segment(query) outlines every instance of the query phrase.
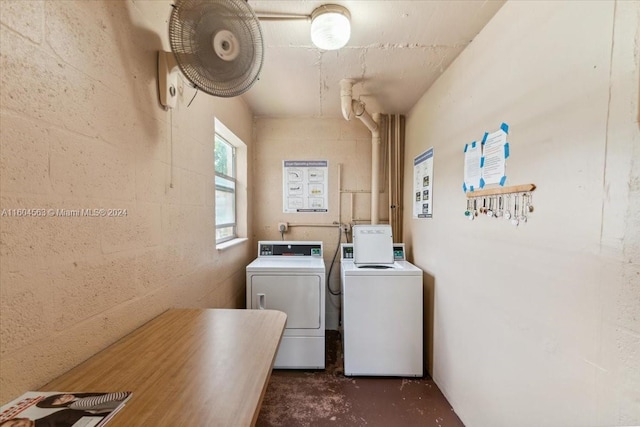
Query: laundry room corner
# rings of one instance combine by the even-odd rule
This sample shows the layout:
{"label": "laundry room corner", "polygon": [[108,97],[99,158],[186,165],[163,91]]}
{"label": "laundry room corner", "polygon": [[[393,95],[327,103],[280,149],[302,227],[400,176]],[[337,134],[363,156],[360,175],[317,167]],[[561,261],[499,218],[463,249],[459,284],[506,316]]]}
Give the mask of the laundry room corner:
{"label": "laundry room corner", "polygon": [[[253,216],[254,241],[270,240],[322,241],[324,245],[324,257],[329,277],[327,284],[327,329],[339,329],[339,297],[330,292],[338,290],[340,285],[339,242],[351,241],[350,229],[353,224],[370,222],[371,210],[371,132],[358,120],[347,121],[341,118],[265,118],[254,118],[254,136],[255,140],[253,182],[254,205]],[[283,163],[287,160],[300,161],[327,160],[328,180],[328,208],[326,212],[284,212],[283,183]],[[381,220],[388,220],[388,207],[385,190],[379,189],[379,213]],[[286,231],[281,233],[278,226],[282,223],[288,224]]]}

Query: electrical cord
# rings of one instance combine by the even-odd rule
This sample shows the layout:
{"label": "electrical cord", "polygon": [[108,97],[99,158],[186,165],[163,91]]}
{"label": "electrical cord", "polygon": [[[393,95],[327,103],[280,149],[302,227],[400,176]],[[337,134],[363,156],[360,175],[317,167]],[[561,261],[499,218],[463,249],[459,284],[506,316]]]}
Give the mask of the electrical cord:
{"label": "electrical cord", "polygon": [[339,224],[339,235],[338,242],[327,276],[327,288],[331,295],[338,296],[342,294],[341,290],[335,291],[331,289],[330,282],[331,275],[335,261],[337,255],[340,249],[341,242],[342,236],[342,224]]}
{"label": "electrical cord", "polygon": [[188,109],[195,98],[198,93],[199,92],[198,87],[195,87],[196,90],[193,96],[187,106]]}

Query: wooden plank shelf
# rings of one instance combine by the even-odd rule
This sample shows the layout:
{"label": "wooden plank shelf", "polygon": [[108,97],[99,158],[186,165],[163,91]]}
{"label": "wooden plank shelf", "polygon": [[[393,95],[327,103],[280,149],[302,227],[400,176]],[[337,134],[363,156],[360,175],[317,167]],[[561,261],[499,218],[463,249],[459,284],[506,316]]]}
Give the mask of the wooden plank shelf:
{"label": "wooden plank shelf", "polygon": [[474,191],[470,191],[466,193],[467,198],[474,198],[498,195],[506,194],[519,193],[531,192],[536,188],[535,184],[524,184],[522,185],[518,185],[506,187],[499,187],[495,188],[478,190]]}

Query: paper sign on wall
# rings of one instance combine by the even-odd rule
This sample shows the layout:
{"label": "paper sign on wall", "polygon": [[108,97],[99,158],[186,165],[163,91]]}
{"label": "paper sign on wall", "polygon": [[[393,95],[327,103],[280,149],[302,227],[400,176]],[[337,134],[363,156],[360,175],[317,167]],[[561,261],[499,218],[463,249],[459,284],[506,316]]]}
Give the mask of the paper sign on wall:
{"label": "paper sign on wall", "polygon": [[433,195],[432,191],[433,181],[433,147],[418,156],[414,159],[414,201],[413,218],[432,218],[433,204]]}
{"label": "paper sign on wall", "polygon": [[481,183],[481,187],[487,184],[497,184],[504,185],[506,178],[505,169],[506,159],[508,156],[509,145],[506,139],[508,132],[508,125],[504,122],[498,131],[490,133],[485,133],[483,140],[483,156],[481,160],[481,170],[482,174]]}
{"label": "paper sign on wall", "polygon": [[296,161],[292,160],[283,160],[283,213],[310,212],[328,212],[328,161],[324,160],[312,161],[300,160]]}
{"label": "paper sign on wall", "polygon": [[463,191],[473,191],[476,189],[480,188],[481,172],[480,164],[482,155],[482,145],[475,141],[470,144],[466,144],[464,151],[465,155],[464,160],[464,178]]}
{"label": "paper sign on wall", "polygon": [[465,144],[464,153],[464,174],[463,191],[467,192],[471,192],[477,189],[482,188],[489,184],[497,184],[504,186],[506,179],[506,160],[509,156],[509,144],[506,140],[509,128],[506,123],[503,123],[497,131],[490,133],[485,133],[480,144],[475,141],[470,144]]}

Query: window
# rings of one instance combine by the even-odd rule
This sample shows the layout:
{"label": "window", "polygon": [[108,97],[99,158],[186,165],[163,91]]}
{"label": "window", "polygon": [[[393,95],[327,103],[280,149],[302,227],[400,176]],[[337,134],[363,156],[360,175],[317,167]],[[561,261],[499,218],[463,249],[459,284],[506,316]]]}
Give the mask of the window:
{"label": "window", "polygon": [[236,148],[216,132],[215,139],[215,202],[216,236],[216,244],[220,243],[233,239],[237,237],[236,194]]}
{"label": "window", "polygon": [[247,241],[248,216],[248,184],[249,176],[247,144],[228,128],[220,120],[214,118],[214,146],[215,176],[211,191],[215,193],[215,211],[210,214],[215,216],[216,250],[225,250],[236,245]]}

